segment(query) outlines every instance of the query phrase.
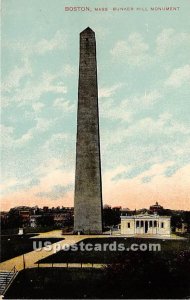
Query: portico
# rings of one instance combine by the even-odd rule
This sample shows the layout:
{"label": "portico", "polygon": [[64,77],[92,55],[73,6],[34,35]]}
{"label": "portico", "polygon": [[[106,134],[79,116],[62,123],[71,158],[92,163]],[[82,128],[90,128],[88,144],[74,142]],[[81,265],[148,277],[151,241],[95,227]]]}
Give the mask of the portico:
{"label": "portico", "polygon": [[126,215],[125,216],[121,216],[121,234],[138,235],[138,234],[145,235],[147,234],[152,235],[170,235],[171,233],[171,217],[167,216],[163,216],[146,214],[141,214],[143,215],[134,215],[130,216]]}

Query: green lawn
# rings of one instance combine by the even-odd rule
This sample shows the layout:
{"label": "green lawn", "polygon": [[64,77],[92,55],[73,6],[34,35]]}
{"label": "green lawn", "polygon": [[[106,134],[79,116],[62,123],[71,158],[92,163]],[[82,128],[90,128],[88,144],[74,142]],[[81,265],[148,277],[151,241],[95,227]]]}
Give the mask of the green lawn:
{"label": "green lawn", "polygon": [[23,236],[15,235],[5,235],[1,237],[1,261],[4,261],[23,254],[29,252],[33,250],[33,242],[36,241],[36,246],[42,245],[38,243],[41,241],[43,246],[46,241],[51,241],[49,242],[53,243],[57,242],[64,239],[62,238],[37,238],[29,239],[32,237],[36,236],[36,234],[29,234],[25,235],[21,235]]}
{"label": "green lawn", "polygon": [[141,258],[135,257],[131,259],[127,266],[122,264],[115,268],[115,266],[104,269],[85,269],[43,268],[29,269],[21,271],[5,295],[5,299],[93,299],[187,299],[190,294],[190,288],[189,284],[190,278],[190,268],[186,261],[182,264],[173,262],[169,264],[161,260],[149,261],[143,253]]}
{"label": "green lawn", "polygon": [[189,240],[161,240],[149,239],[117,238],[112,237],[108,238],[95,239],[91,238],[82,241],[86,244],[91,244],[118,243],[122,243],[129,247],[133,243],[139,244],[144,243],[161,243],[161,252],[138,251],[136,252],[131,251],[125,252],[113,251],[90,251],[92,252],[80,251],[75,252],[69,251],[61,251],[39,262],[43,263],[87,262],[96,263],[107,263],[107,266],[101,269],[89,268],[60,268],[52,267],[29,269],[24,270],[20,272],[6,294],[4,299],[109,299],[187,299],[190,295],[190,261]]}
{"label": "green lawn", "polygon": [[[108,264],[113,262],[117,262],[121,257],[123,258],[128,256],[129,252],[125,251],[111,251],[110,252],[108,248],[106,251],[83,251],[77,250],[79,251],[70,251],[72,250],[66,251],[62,250],[42,260],[38,261],[38,263],[98,263],[103,263]],[[100,245],[107,244],[116,243],[117,245],[123,243],[125,247],[129,247],[133,244],[161,244],[161,252],[155,252],[155,256],[157,254],[161,256],[168,257],[174,254],[174,255],[178,252],[189,249],[190,245],[190,239],[184,240],[165,240],[147,239],[125,238],[117,238],[111,237],[109,238],[103,238],[99,239],[95,238],[89,238],[82,241],[85,245],[89,243],[93,245],[98,244],[102,244]]]}

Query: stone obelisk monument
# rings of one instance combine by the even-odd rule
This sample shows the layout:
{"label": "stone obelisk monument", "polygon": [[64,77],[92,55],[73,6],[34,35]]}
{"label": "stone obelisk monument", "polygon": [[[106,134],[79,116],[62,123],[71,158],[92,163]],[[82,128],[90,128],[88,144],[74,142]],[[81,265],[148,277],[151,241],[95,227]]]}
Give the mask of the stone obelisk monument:
{"label": "stone obelisk monument", "polygon": [[97,234],[102,233],[102,193],[101,172],[100,149],[99,124],[98,99],[97,73],[96,50],[96,43],[94,31],[88,27],[80,33],[80,52],[79,75],[78,98],[77,132],[76,153],[75,191],[74,206],[74,232],[80,232],[86,234]]}

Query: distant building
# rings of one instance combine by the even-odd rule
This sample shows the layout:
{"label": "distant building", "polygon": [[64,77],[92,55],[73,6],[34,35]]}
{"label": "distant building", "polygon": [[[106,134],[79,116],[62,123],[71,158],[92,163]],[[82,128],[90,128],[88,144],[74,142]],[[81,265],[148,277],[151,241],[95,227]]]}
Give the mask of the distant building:
{"label": "distant building", "polygon": [[122,207],[120,206],[116,206],[112,208],[113,210],[118,212],[121,211]]}
{"label": "distant building", "polygon": [[35,228],[38,226],[38,222],[39,218],[43,215],[31,215],[30,218],[30,227]]}
{"label": "distant building", "polygon": [[159,206],[158,202],[156,202],[155,205],[150,206],[149,210],[150,210],[151,213],[158,213],[158,214],[163,212],[163,208],[164,209],[160,204]]}
{"label": "distant building", "polygon": [[170,235],[171,233],[171,217],[167,216],[160,216],[155,214],[153,215],[146,213],[147,214],[143,214],[128,216],[129,215],[123,216],[121,216],[121,234],[132,235],[139,235],[137,234],[144,235]]}
{"label": "distant building", "polygon": [[68,213],[54,213],[53,215],[55,224],[57,225],[61,225],[60,226],[64,224],[64,222],[68,219],[69,215]]}
{"label": "distant building", "polygon": [[1,226],[3,226],[7,224],[8,222],[8,216],[9,218],[8,212],[1,212],[0,217],[1,215]]}
{"label": "distant building", "polygon": [[125,211],[130,211],[130,209],[128,208],[123,208],[120,210]]}
{"label": "distant building", "polygon": [[135,214],[143,214],[148,213],[148,209],[146,208],[142,208],[137,210],[136,210]]}
{"label": "distant building", "polygon": [[24,233],[24,228],[19,228],[18,235],[23,235]]}
{"label": "distant building", "polygon": [[121,210],[121,214],[124,215],[132,215],[136,214],[136,210],[131,210],[128,208],[122,208]]}
{"label": "distant building", "polygon": [[30,210],[20,210],[19,212],[19,216],[20,216],[23,223],[28,223],[30,220],[30,213],[31,215]]}

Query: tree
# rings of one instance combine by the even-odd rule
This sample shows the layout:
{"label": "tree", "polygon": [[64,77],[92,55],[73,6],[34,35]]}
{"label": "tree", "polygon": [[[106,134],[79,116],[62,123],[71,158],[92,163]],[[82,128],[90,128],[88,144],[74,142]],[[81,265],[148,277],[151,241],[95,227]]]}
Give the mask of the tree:
{"label": "tree", "polygon": [[53,226],[54,224],[54,217],[50,215],[41,215],[43,216],[39,217],[38,221],[38,225],[43,227],[44,226]]}

